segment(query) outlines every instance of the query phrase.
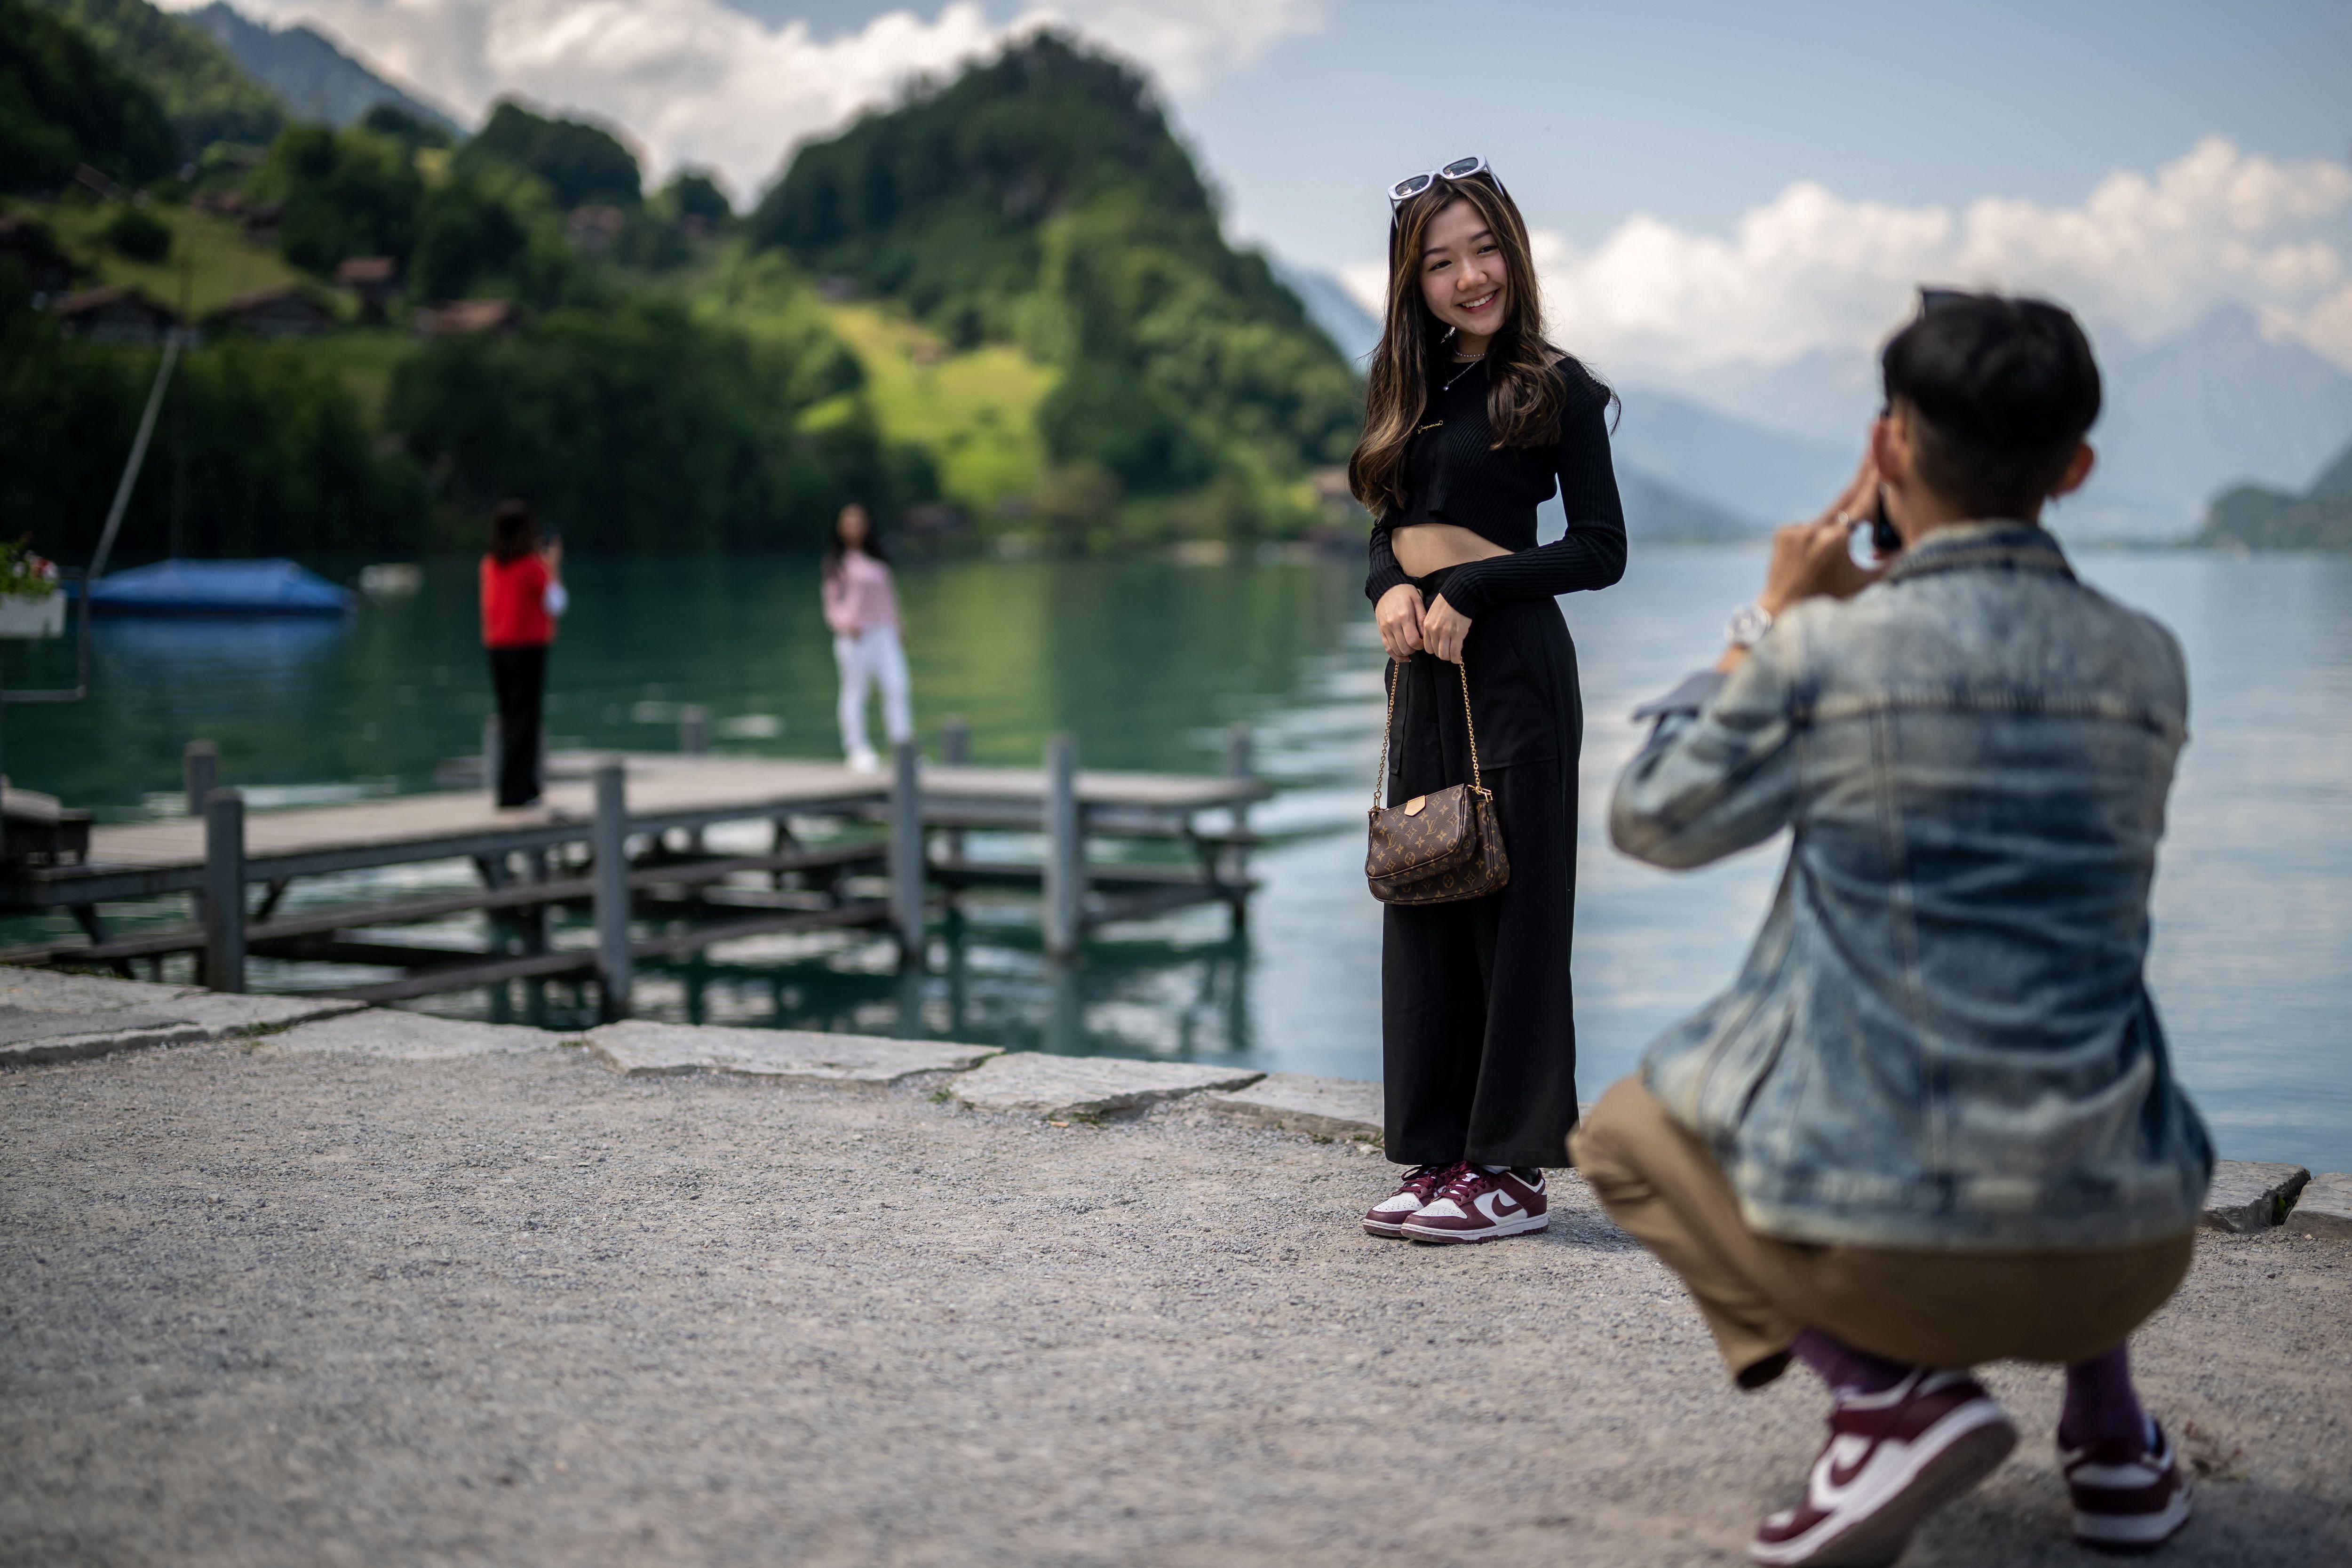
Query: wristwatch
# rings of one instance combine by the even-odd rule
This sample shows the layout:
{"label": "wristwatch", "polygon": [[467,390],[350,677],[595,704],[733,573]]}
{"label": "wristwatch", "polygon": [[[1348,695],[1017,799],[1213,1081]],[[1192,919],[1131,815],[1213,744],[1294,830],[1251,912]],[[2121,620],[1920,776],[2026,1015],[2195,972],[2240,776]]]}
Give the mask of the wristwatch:
{"label": "wristwatch", "polygon": [[1753,647],[1775,625],[1775,616],[1752,601],[1738,607],[1731,614],[1725,629],[1725,637],[1728,645],[1745,649]]}

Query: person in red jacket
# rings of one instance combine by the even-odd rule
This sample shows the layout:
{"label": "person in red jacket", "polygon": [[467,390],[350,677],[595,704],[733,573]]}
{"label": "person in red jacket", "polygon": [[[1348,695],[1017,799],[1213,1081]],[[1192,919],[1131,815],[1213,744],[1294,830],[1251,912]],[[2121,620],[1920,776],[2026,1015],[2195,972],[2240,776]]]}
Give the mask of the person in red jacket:
{"label": "person in red jacket", "polygon": [[482,559],[479,571],[482,626],[500,724],[497,802],[501,808],[536,805],[541,792],[539,766],[541,712],[549,647],[554,637],[554,622],[567,607],[568,597],[561,577],[561,541],[541,542],[534,512],[527,501],[502,502],[492,517],[490,552]]}

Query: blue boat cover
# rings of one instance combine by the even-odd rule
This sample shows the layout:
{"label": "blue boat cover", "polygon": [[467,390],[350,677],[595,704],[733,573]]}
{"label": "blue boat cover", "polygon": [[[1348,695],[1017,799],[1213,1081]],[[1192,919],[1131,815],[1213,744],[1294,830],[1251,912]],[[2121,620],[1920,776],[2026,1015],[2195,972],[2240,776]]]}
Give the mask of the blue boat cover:
{"label": "blue boat cover", "polygon": [[91,606],[98,612],[141,615],[277,615],[338,616],[351,611],[357,599],[353,592],[323,579],[288,559],[239,561],[172,560],[107,575],[89,588]]}

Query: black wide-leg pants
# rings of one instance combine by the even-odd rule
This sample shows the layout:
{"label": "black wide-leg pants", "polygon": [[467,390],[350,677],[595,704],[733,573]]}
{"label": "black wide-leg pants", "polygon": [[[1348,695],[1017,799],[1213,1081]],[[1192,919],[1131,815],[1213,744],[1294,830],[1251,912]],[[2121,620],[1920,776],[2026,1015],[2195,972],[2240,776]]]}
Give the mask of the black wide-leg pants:
{"label": "black wide-leg pants", "polygon": [[501,806],[523,806],[539,800],[542,787],[539,773],[542,705],[548,658],[547,645],[494,647],[487,649],[500,727],[500,752],[497,780],[497,804]]}
{"label": "black wide-leg pants", "polygon": [[[1474,622],[1464,650],[1484,784],[1493,794],[1512,876],[1503,890],[1482,900],[1386,907],[1382,979],[1385,1152],[1393,1163],[1561,1166],[1566,1137],[1578,1120],[1570,973],[1579,754],[1583,720],[1573,645],[1555,601],[1496,605]],[[1397,684],[1388,785],[1390,800],[1401,801],[1472,778],[1460,673],[1455,667],[1422,653],[1390,671]],[[1448,573],[1418,582],[1433,603]]]}

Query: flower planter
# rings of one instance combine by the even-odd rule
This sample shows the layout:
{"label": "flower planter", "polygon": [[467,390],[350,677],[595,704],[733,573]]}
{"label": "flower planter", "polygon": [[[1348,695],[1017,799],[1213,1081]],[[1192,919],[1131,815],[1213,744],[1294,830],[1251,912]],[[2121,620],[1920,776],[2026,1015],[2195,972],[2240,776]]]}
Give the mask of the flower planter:
{"label": "flower planter", "polygon": [[40,595],[0,595],[0,637],[19,638],[40,638],[61,637],[64,626],[66,595],[54,590]]}

